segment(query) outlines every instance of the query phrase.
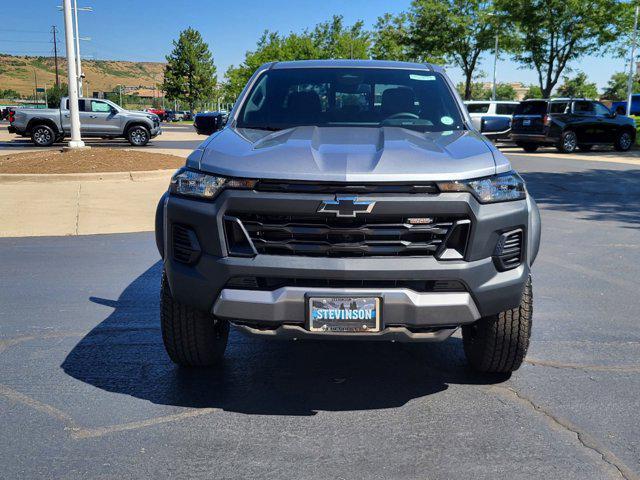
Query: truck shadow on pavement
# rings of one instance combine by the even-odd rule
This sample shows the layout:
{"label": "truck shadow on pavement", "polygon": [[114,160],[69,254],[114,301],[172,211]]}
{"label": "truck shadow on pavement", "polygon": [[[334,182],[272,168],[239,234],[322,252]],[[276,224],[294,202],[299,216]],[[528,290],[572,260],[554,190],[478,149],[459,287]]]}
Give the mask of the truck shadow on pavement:
{"label": "truck shadow on pavement", "polygon": [[162,264],[158,262],[129,284],[116,301],[90,297],[92,302],[114,308],[113,312],[85,336],[69,353],[61,366],[65,373],[76,379],[106,391],[129,395],[157,404],[197,408],[214,408],[250,414],[287,415],[313,415],[318,411],[351,411],[399,407],[414,399],[447,390],[449,384],[492,384],[507,380],[505,376],[481,376],[468,370],[464,359],[460,338],[452,338],[441,344],[398,344],[371,342],[293,342],[271,341],[245,336],[232,329],[225,359],[220,367],[205,369],[181,369],[172,364],[164,351],[159,324],[159,288]]}
{"label": "truck shadow on pavement", "polygon": [[609,221],[615,221],[626,223],[628,228],[640,228],[640,169],[627,169],[623,170],[607,169],[592,169],[581,171],[553,172],[534,172],[522,173],[529,190],[540,206],[549,209],[559,211],[584,212],[584,220]]}

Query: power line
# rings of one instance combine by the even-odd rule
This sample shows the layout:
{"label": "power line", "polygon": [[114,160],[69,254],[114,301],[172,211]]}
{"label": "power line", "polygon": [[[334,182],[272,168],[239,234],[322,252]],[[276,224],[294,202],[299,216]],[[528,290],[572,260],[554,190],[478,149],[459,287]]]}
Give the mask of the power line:
{"label": "power line", "polygon": [[59,77],[58,63],[57,44],[57,42],[56,36],[57,30],[55,24],[53,27],[52,25],[53,43],[54,47],[55,69],[56,81],[56,85],[59,89],[60,86]]}
{"label": "power line", "polygon": [[0,42],[13,43],[48,43],[51,41],[47,40],[41,40],[43,41],[37,40],[25,40],[5,39],[0,39]]}

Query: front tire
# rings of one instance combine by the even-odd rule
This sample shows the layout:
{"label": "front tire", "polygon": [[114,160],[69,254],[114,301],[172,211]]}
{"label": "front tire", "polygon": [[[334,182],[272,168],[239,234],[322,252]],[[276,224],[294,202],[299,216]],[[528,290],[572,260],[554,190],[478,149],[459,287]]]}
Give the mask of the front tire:
{"label": "front tire", "polygon": [[620,151],[624,152],[629,150],[633,144],[633,138],[630,132],[624,131],[618,134],[614,143],[614,148],[616,151]]}
{"label": "front tire", "polygon": [[173,299],[165,273],[163,272],[161,284],[161,327],[164,346],[171,360],[178,365],[186,367],[195,367],[212,366],[221,362],[227,345],[229,329],[229,322],[217,319],[206,312],[200,311]]}
{"label": "front tire", "polygon": [[52,128],[47,125],[38,125],[32,128],[31,140],[34,144],[39,147],[47,147],[52,145],[56,139],[56,134]]}
{"label": "front tire", "polygon": [[148,143],[150,139],[150,135],[149,131],[146,127],[139,125],[130,128],[127,133],[127,139],[132,146],[144,146]]}
{"label": "front tire", "polygon": [[474,324],[462,327],[463,343],[465,354],[470,365],[474,370],[485,373],[510,373],[520,368],[528,349],[532,323],[533,302],[531,279],[529,278],[525,286],[520,305],[516,308],[504,311],[492,316],[482,318]]}

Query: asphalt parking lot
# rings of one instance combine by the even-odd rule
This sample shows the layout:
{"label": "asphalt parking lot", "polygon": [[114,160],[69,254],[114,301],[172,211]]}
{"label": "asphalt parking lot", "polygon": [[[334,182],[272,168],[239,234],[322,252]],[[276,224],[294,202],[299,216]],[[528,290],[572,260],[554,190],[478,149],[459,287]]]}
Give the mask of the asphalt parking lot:
{"label": "asphalt parking lot", "polygon": [[544,241],[534,271],[534,330],[527,362],[512,378],[479,376],[466,369],[459,335],[441,344],[424,345],[329,343],[273,343],[232,332],[226,361],[220,369],[185,371],[172,366],[162,348],[158,319],[158,290],[161,268],[152,233],[65,237],[0,239],[0,461],[3,478],[153,478],[532,479],[640,479],[640,300],[640,166],[625,164],[568,160],[537,154],[533,156],[510,156],[542,208]]}

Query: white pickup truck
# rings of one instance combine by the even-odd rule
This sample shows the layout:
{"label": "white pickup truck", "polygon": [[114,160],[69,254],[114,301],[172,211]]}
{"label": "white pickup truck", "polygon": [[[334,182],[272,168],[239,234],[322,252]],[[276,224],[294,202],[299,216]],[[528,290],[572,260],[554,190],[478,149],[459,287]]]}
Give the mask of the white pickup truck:
{"label": "white pickup truck", "polygon": [[[161,134],[161,129],[159,117],[152,113],[125,110],[111,101],[92,98],[81,98],[78,103],[82,137],[114,138],[125,138],[134,146],[145,146],[151,138]],[[59,109],[44,109],[24,108],[12,110],[9,117],[10,124],[8,128],[10,133],[14,133],[25,137],[30,137],[36,146],[49,146],[56,142],[61,141],[70,134],[70,122],[69,101],[68,97],[62,97]]]}

